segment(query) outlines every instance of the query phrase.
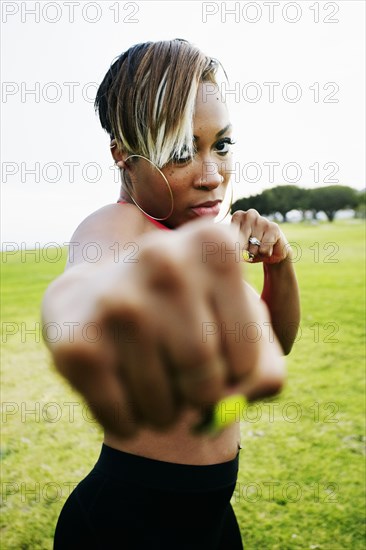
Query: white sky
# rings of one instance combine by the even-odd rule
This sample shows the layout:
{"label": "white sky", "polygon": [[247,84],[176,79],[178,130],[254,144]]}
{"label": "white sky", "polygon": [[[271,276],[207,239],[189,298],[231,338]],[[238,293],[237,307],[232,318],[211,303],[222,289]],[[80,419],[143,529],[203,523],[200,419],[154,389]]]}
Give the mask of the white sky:
{"label": "white sky", "polygon": [[[33,248],[35,243],[66,242],[82,219],[97,208],[117,200],[119,189],[110,155],[108,137],[101,128],[93,108],[95,85],[101,82],[112,59],[135,43],[180,37],[190,40],[208,54],[219,59],[227,72],[231,86],[240,96],[228,95],[236,145],[234,151],[240,177],[234,177],[234,198],[254,194],[274,185],[293,183],[306,187],[312,187],[339,183],[360,189],[364,188],[365,144],[364,84],[365,80],[365,1],[316,2],[312,1],[202,2],[189,1],[157,2],[85,2],[80,0],[52,2],[1,2],[2,146],[2,242],[22,242]],[[231,15],[224,10],[237,10]]]}

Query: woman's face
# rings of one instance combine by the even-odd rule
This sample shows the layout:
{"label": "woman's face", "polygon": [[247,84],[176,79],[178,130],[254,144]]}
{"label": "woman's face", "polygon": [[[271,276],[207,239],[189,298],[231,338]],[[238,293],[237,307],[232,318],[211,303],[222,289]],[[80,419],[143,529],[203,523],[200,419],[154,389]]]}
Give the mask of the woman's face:
{"label": "woman's face", "polygon": [[[170,186],[174,202],[174,208],[171,214],[163,223],[170,228],[174,228],[198,217],[203,217],[213,220],[219,213],[229,180],[232,166],[231,137],[231,128],[227,108],[217,89],[214,93],[212,84],[204,83],[199,86],[197,97],[193,122],[194,126],[194,142],[195,152],[192,158],[181,158],[164,166],[161,171],[165,176]],[[128,161],[127,177],[132,183],[132,193],[135,200],[146,213],[158,218],[163,218],[171,211],[172,199],[166,182],[159,172],[148,161],[141,159],[137,159],[132,161]]]}

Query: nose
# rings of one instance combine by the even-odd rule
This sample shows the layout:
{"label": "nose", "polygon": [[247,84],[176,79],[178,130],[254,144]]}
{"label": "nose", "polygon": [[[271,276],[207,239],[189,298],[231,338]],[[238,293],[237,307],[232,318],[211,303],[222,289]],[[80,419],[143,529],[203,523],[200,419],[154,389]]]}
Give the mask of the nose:
{"label": "nose", "polygon": [[215,162],[210,161],[206,161],[201,163],[197,170],[196,177],[195,176],[194,187],[202,189],[211,190],[216,188],[224,182],[224,177],[220,173],[219,169],[219,165]]}

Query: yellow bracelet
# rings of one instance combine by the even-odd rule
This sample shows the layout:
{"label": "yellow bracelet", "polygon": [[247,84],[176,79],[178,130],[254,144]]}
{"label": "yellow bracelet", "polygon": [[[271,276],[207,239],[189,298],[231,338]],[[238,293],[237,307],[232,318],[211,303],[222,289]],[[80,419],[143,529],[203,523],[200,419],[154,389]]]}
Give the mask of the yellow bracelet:
{"label": "yellow bracelet", "polygon": [[228,396],[221,400],[211,409],[206,412],[202,421],[193,428],[193,433],[217,435],[221,431],[235,422],[240,422],[243,418],[243,413],[246,406],[247,402],[244,396],[240,394],[234,394],[229,396]]}
{"label": "yellow bracelet", "polygon": [[255,258],[254,254],[250,253],[248,250],[244,250],[242,253],[242,257],[244,261],[249,262],[253,262],[254,256]]}

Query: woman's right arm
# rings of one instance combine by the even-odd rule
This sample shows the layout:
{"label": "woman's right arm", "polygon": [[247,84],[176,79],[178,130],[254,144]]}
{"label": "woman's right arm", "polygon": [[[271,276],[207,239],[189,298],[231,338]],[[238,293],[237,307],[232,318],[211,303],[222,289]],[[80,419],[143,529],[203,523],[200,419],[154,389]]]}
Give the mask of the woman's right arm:
{"label": "woman's right arm", "polygon": [[[175,231],[167,232],[146,229],[146,222],[133,208],[125,211],[123,221],[113,205],[95,214],[80,226],[73,238],[81,250],[90,242],[96,243],[103,249],[99,262],[90,263],[80,254],[69,261],[68,270],[50,285],[44,296],[42,314],[44,323],[57,323],[63,337],[47,343],[57,368],[84,397],[99,421],[109,432],[121,437],[131,437],[142,425],[163,429],[172,426],[185,406],[210,407],[229,393],[240,392],[250,399],[275,393],[281,388],[284,377],[283,361],[278,343],[262,337],[259,341],[247,341],[245,329],[250,323],[269,323],[269,315],[264,304],[259,304],[242,283],[242,270],[232,254],[222,257],[221,250],[232,250],[234,241],[229,229],[201,221],[190,223]],[[125,246],[132,243],[136,246],[135,261],[125,261],[131,250]],[[216,243],[215,253],[203,255],[208,243]],[[229,333],[234,327],[238,328],[236,337]],[[122,254],[116,259],[115,251],[118,246]]]}

